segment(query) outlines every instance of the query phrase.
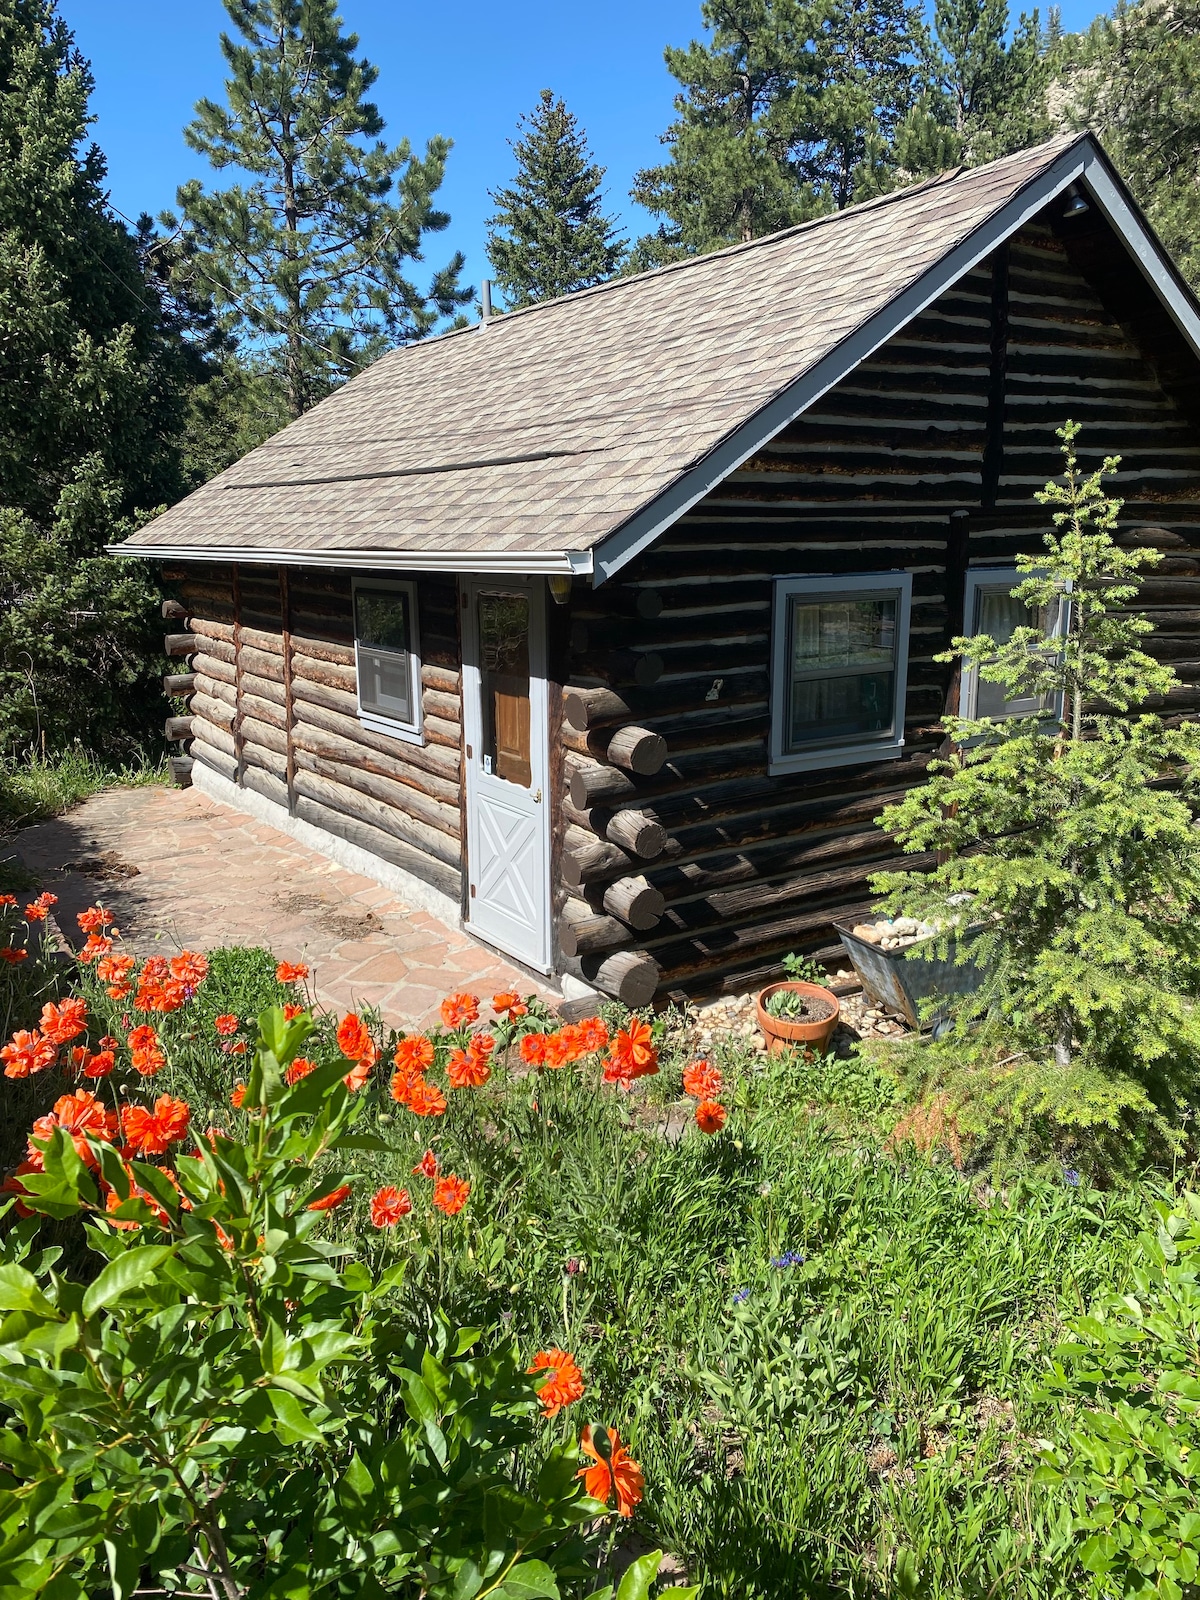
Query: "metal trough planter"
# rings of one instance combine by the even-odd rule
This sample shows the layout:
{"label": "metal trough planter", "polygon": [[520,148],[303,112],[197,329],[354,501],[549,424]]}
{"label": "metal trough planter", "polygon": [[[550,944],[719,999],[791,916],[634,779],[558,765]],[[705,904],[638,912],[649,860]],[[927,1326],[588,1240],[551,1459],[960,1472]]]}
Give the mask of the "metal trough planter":
{"label": "metal trough planter", "polygon": [[[978,989],[985,975],[984,969],[969,960],[961,965],[954,962],[953,951],[944,959],[925,960],[914,954],[925,941],[897,950],[886,951],[855,935],[847,925],[835,923],[834,928],[840,936],[868,997],[876,1004],[904,1017],[914,1029],[932,1029],[936,1033],[949,1012],[946,1003],[922,1017],[922,1003],[930,998],[945,1002]],[[975,935],[969,930],[964,937],[968,943]]]}

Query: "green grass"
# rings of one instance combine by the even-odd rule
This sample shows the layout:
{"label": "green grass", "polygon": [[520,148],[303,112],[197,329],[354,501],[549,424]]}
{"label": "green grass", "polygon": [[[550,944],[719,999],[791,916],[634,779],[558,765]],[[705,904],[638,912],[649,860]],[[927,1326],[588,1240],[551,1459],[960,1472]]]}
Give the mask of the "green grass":
{"label": "green grass", "polygon": [[136,787],[165,784],[167,780],[165,760],[155,764],[147,759],[119,766],[108,764],[79,747],[54,757],[33,756],[23,760],[0,760],[0,836],[57,815],[99,791],[112,786]]}

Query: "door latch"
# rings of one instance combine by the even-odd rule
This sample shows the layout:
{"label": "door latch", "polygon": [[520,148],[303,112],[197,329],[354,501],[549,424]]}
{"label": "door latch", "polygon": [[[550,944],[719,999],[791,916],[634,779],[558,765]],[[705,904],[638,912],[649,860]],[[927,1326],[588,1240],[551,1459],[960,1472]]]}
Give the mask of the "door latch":
{"label": "door latch", "polygon": [[534,803],[540,804],[542,801],[542,790],[540,786],[533,797]]}

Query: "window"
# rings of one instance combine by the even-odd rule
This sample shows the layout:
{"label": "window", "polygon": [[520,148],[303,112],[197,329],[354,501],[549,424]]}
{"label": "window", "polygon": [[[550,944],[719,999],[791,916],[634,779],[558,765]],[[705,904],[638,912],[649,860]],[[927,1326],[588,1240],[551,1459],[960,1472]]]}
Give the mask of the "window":
{"label": "window", "polygon": [[770,772],[783,773],[899,756],[904,746],[903,706],[906,687],[911,575],[897,572],[845,577],[801,577],[780,579],[775,582],[773,629],[772,714]]}
{"label": "window", "polygon": [[359,712],[364,725],[412,742],[422,742],[421,723],[420,664],[415,583],[365,579],[354,583],[354,611]]}
{"label": "window", "polygon": [[479,665],[482,714],[482,760],[484,771],[529,789],[532,783],[530,669],[530,597],[525,593],[481,593],[478,597]]}
{"label": "window", "polygon": [[[1013,597],[1012,591],[1028,576],[1012,566],[970,569],[967,575],[964,602],[964,633],[968,636],[986,634],[999,644],[1006,643],[1018,627],[1037,626],[1050,640],[1059,637],[1066,617],[1065,603],[1036,611]],[[964,665],[960,698],[960,715],[966,718],[984,717],[999,718],[1037,714],[1058,715],[1057,696],[1028,696],[1006,700],[1003,685],[982,679],[974,665]]]}

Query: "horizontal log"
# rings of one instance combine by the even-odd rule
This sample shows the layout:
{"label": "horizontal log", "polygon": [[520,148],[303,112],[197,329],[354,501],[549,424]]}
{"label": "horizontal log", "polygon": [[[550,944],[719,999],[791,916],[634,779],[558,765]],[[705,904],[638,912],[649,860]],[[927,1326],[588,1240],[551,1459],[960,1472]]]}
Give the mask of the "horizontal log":
{"label": "horizontal log", "polygon": [[168,621],[181,620],[188,616],[188,608],[179,601],[172,599],[167,599],[162,602],[161,613],[163,619]]}
{"label": "horizontal log", "polygon": [[245,672],[251,672],[264,679],[280,683],[284,682],[284,657],[242,643],[239,647],[238,658],[238,665]]}
{"label": "horizontal log", "polygon": [[176,697],[188,696],[196,686],[196,672],[180,674],[168,674],[162,679],[165,695]]}
{"label": "horizontal log", "polygon": [[455,695],[431,688],[422,688],[422,708],[424,716],[438,718],[457,725],[461,722],[462,716],[461,698]]}
{"label": "horizontal log", "polygon": [[355,654],[353,645],[314,636],[300,630],[292,630],[291,643],[293,651],[314,659],[353,668],[355,664]]}
{"label": "horizontal log", "polygon": [[192,620],[192,631],[206,639],[212,639],[233,646],[235,638],[235,624],[215,621],[205,616],[194,616]]}
{"label": "horizontal log", "polygon": [[196,754],[196,744],[202,742],[220,751],[226,756],[236,761],[237,753],[237,744],[231,730],[197,716],[194,725],[192,755]]}
{"label": "horizontal log", "polygon": [[367,796],[392,809],[403,822],[398,821],[396,830],[409,841],[445,859],[458,860],[461,853],[458,830],[459,815],[389,777],[329,759],[327,755],[310,750],[293,740],[293,760],[296,768],[309,771],[326,780],[340,783],[352,792]]}
{"label": "horizontal log", "polygon": [[[206,672],[196,672],[195,695],[214,700],[230,707],[236,707],[237,691],[234,682],[212,678]],[[195,709],[195,701],[191,709]]]}
{"label": "horizontal log", "polygon": [[[248,715],[243,710],[237,728],[243,743],[243,755],[250,760],[252,752],[258,749],[286,759],[288,747],[288,737],[285,731],[257,717]],[[279,762],[263,760],[270,770],[282,769]]]}
{"label": "horizontal log", "polygon": [[282,777],[264,769],[259,765],[252,763],[243,765],[240,777],[241,786],[260,794],[287,811],[289,804],[289,796],[287,784]]}
{"label": "horizontal log", "polygon": [[457,835],[459,812],[459,786],[456,772],[448,773],[425,764],[419,765],[406,759],[406,751],[421,753],[420,748],[392,740],[392,749],[382,751],[306,718],[294,721],[291,732],[292,740],[297,750],[304,749],[347,770],[347,782],[351,773],[371,772],[398,785],[408,793],[414,814],[426,816],[431,823]]}
{"label": "horizontal log", "polygon": [[194,719],[191,715],[168,717],[164,724],[164,735],[168,741],[185,740],[192,738]]}
{"label": "horizontal log", "polygon": [[559,947],[565,957],[574,958],[627,943],[630,931],[614,917],[597,913],[584,901],[572,898],[566,902],[559,916],[558,927]]}
{"label": "horizontal log", "polygon": [[296,816],[326,829],[405,869],[458,899],[463,888],[459,856],[434,855],[399,831],[397,813],[363,795],[298,767],[293,780],[296,791]]}
{"label": "horizontal log", "polygon": [[242,717],[242,725],[244,730],[251,721],[257,724],[265,724],[277,733],[286,749],[287,717],[283,708],[275,702],[250,693],[243,688],[239,701],[239,707]]}
{"label": "horizontal log", "polygon": [[646,951],[627,949],[607,954],[598,954],[564,960],[564,969],[601,992],[612,996],[632,1010],[650,1004],[659,985],[660,971],[656,961]]}
{"label": "horizontal log", "polygon": [[644,810],[631,808],[615,811],[605,807],[575,808],[568,795],[563,802],[563,814],[567,821],[617,845],[631,854],[645,860],[653,859],[662,854],[667,842],[666,830],[655,816]]}
{"label": "horizontal log", "polygon": [[282,681],[262,677],[256,673],[246,670],[242,672],[240,681],[242,690],[280,709],[286,705],[286,688]]}
{"label": "horizontal log", "polygon": [[198,737],[193,740],[190,753],[194,763],[206,766],[232,781],[236,781],[237,769],[237,760],[229,753],[218,749],[207,740]]}
{"label": "horizontal log", "polygon": [[572,824],[565,829],[560,864],[560,877],[569,887],[579,888],[582,884],[625,872],[634,867],[634,858],[608,840],[598,838],[591,832]]}
{"label": "horizontal log", "polygon": [[316,683],[312,681],[293,678],[292,683],[293,697],[328,709],[357,722],[359,715],[357,695],[340,688]]}
{"label": "horizontal log", "polygon": [[[293,727],[306,724],[335,735],[356,749],[373,752],[385,758],[385,763],[397,763],[399,767],[437,775],[453,782],[456,805],[460,770],[460,759],[457,744],[452,751],[433,745],[422,746],[368,729],[358,719],[356,702],[351,701],[349,714],[311,696],[318,691],[310,685],[303,685],[293,682]],[[321,689],[321,694],[330,697],[341,692]]]}
{"label": "horizontal log", "polygon": [[[214,676],[228,675],[229,681],[234,680],[236,665],[236,653],[232,645],[208,638],[198,639],[198,647],[192,660],[196,670],[207,671]],[[221,674],[210,665],[214,662],[227,669],[227,674]]]}
{"label": "horizontal log", "polygon": [[634,712],[627,699],[610,688],[568,686],[563,693],[563,716],[572,729],[584,732],[602,722],[631,718]]}
{"label": "horizontal log", "polygon": [[306,680],[341,689],[357,696],[357,675],[354,667],[336,663],[310,655],[294,645],[291,666],[293,681]]}
{"label": "horizontal log", "polygon": [[601,619],[614,615],[639,617],[645,620],[654,620],[663,610],[663,597],[658,589],[616,584],[606,584],[601,591],[585,592],[572,605],[572,615],[588,619],[594,618]]}
{"label": "horizontal log", "polygon": [[571,802],[580,812],[597,803],[610,803],[636,793],[636,785],[626,774],[615,768],[593,761],[572,757],[569,771],[569,785]]}
{"label": "horizontal log", "polygon": [[259,650],[266,654],[282,657],[284,650],[284,644],[281,621],[277,622],[273,621],[273,625],[265,629],[242,624],[239,630],[239,645]]}
{"label": "horizontal log", "polygon": [[413,826],[413,819],[394,807],[314,772],[298,760],[293,779],[296,795],[371,828],[373,832],[399,842],[430,865],[437,863],[454,871],[456,882],[460,881],[461,846],[435,830]]}
{"label": "horizontal log", "polygon": [[627,771],[645,776],[656,774],[665,763],[667,752],[666,741],[661,735],[636,725],[625,725],[617,729],[609,739],[605,753],[608,762]]}
{"label": "horizontal log", "polygon": [[197,690],[190,703],[190,710],[193,715],[201,717],[211,724],[228,729],[232,727],[236,714],[236,707],[232,700],[218,699]]}
{"label": "horizontal log", "polygon": [[422,732],[427,741],[455,751],[461,749],[462,739],[461,725],[435,716],[425,715],[422,721]]}
{"label": "horizontal log", "polygon": [[658,925],[665,908],[665,900],[662,892],[641,875],[618,878],[604,889],[601,901],[604,910],[632,928],[644,931]]}
{"label": "horizontal log", "polygon": [[177,755],[168,757],[167,766],[170,779],[173,786],[183,788],[190,787],[192,782],[193,758],[188,755]]}
{"label": "horizontal log", "polygon": [[164,649],[167,656],[173,658],[180,658],[190,656],[196,651],[198,642],[196,634],[192,632],[166,635],[164,642]]}
{"label": "horizontal log", "polygon": [[643,653],[620,649],[605,649],[583,654],[572,662],[573,671],[579,675],[594,677],[611,686],[618,687],[627,683],[649,688],[663,675],[664,665],[662,656],[654,652]]}
{"label": "horizontal log", "polygon": [[437,690],[457,697],[461,697],[461,675],[459,671],[450,669],[431,663],[422,662],[421,679],[423,688]]}

